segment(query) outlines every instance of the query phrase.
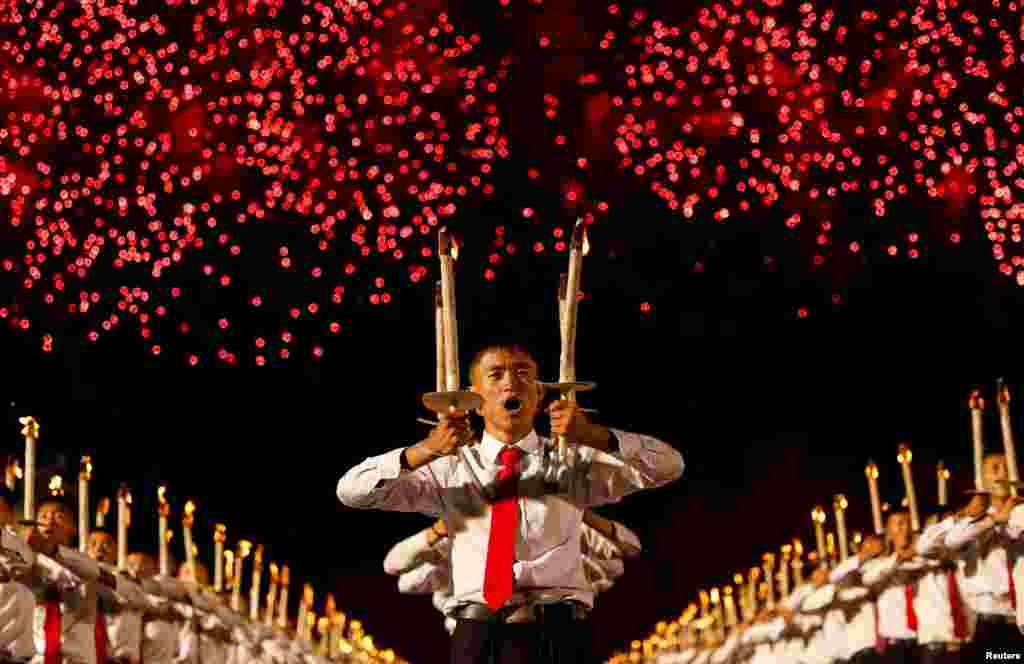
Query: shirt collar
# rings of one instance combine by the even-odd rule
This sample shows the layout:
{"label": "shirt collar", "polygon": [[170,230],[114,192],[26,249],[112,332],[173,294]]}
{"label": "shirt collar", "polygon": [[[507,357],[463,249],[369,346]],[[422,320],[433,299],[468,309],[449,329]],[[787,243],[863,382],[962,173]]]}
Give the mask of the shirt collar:
{"label": "shirt collar", "polygon": [[[485,431],[484,431],[480,445],[486,459],[492,464],[497,464],[499,454],[506,445]],[[526,436],[515,444],[524,454],[532,454],[536,452],[540,449],[540,440],[535,431],[531,430]]]}

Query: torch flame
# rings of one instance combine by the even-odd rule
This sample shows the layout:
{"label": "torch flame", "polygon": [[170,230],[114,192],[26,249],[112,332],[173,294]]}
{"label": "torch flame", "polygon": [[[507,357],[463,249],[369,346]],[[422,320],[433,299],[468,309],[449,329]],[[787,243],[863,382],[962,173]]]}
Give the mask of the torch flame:
{"label": "torch flame", "polygon": [[587,256],[590,251],[590,246],[589,237],[585,229],[584,229],[582,233],[582,252],[583,256]]}
{"label": "torch flame", "polygon": [[271,583],[275,584],[279,583],[279,569],[276,563],[272,562],[269,567],[271,579]]}
{"label": "torch flame", "polygon": [[165,485],[161,485],[158,489],[158,501],[162,504],[167,504],[166,497],[166,493],[167,489]]}
{"label": "torch flame", "polygon": [[803,549],[802,542],[798,538],[794,538],[793,543],[795,555],[799,557],[799,556],[803,554]]}
{"label": "torch flame", "polygon": [[328,616],[333,616],[336,610],[336,604],[335,599],[332,593],[328,593],[325,600],[325,614]]}
{"label": "torch flame", "polygon": [[174,534],[173,530],[169,529],[167,529],[166,534],[166,540],[169,544],[172,541]]}
{"label": "torch flame", "polygon": [[1003,378],[999,378],[997,382],[997,398],[1000,404],[1005,405],[1009,403],[1010,399],[1010,393],[1008,387]]}
{"label": "torch flame", "polygon": [[738,573],[735,573],[733,579],[734,583],[739,586],[743,584],[744,580],[742,574]]}
{"label": "torch flame", "polygon": [[97,512],[105,515],[109,513],[110,509],[110,499],[106,497],[100,499],[98,505]]}
{"label": "torch flame", "polygon": [[80,471],[80,479],[87,481],[90,481],[93,468],[91,458],[91,456],[86,455],[81,458]]}
{"label": "torch flame", "polygon": [[238,544],[239,544],[239,549],[241,553],[241,558],[243,559],[247,558],[250,554],[252,549],[252,543],[247,540],[240,540]]}
{"label": "torch flame", "polygon": [[303,592],[303,600],[308,609],[311,609],[314,602],[314,594],[313,587],[308,583],[304,585]]}
{"label": "torch flame", "polygon": [[811,514],[812,520],[818,523],[824,524],[826,519],[825,510],[820,506],[816,506]]}
{"label": "torch flame", "polygon": [[259,566],[263,563],[262,562],[264,551],[264,546],[261,544],[255,546],[254,565]]}
{"label": "torch flame", "polygon": [[843,494],[837,494],[834,499],[834,505],[836,509],[843,511],[847,510],[848,504],[847,500]]}
{"label": "torch flame", "polygon": [[215,542],[224,543],[226,539],[226,525],[222,524],[215,524]]}
{"label": "torch flame", "polygon": [[49,481],[49,491],[52,496],[58,497],[64,495],[63,482],[63,478],[59,475],[54,475]]}
{"label": "torch flame", "polygon": [[784,558],[788,559],[790,556],[793,548],[791,544],[786,544],[781,546],[781,552]]}
{"label": "torch flame", "polygon": [[18,418],[23,427],[21,434],[28,438],[37,439],[39,434],[40,427],[38,421],[32,416]]}
{"label": "torch flame", "polygon": [[908,445],[901,443],[899,446],[897,459],[900,464],[909,464],[912,459],[912,454],[910,449]]}
{"label": "torch flame", "polygon": [[23,472],[19,463],[16,459],[13,463],[14,472],[16,477],[19,479],[23,479]]}
{"label": "torch flame", "polygon": [[974,389],[970,395],[968,405],[971,410],[976,410],[983,411],[985,407],[985,402],[980,390]]}
{"label": "torch flame", "polygon": [[281,583],[285,586],[289,585],[290,577],[290,571],[288,565],[284,565],[282,569],[281,576]]}
{"label": "torch flame", "polygon": [[713,588],[710,592],[710,602],[714,605],[718,605],[720,601],[720,594],[718,588]]}
{"label": "torch flame", "polygon": [[186,502],[184,507],[183,524],[185,528],[192,528],[194,521],[194,513],[196,509],[195,503],[191,500]]}
{"label": "torch flame", "polygon": [[873,461],[869,461],[868,465],[866,466],[865,473],[868,478],[872,479],[876,479],[879,477],[879,473],[877,465]]}

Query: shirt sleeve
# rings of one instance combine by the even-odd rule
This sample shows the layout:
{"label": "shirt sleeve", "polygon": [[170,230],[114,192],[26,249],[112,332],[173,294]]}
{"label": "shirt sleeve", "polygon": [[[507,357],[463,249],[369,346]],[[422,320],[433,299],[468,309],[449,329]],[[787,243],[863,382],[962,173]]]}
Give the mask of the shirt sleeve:
{"label": "shirt sleeve", "polygon": [[431,594],[435,589],[435,579],[438,574],[437,566],[429,563],[419,565],[413,569],[402,574],[398,580],[398,588],[400,593],[405,594]]}
{"label": "shirt sleeve", "polygon": [[612,521],[614,525],[616,537],[620,548],[625,556],[630,557],[638,556],[642,551],[642,545],[637,535],[630,529],[620,522]]}
{"label": "shirt sleeve", "polygon": [[429,552],[432,548],[428,543],[429,529],[425,529],[395,544],[388,553],[384,561],[384,569],[387,574],[396,576],[404,573],[414,568],[422,556]]}
{"label": "shirt sleeve", "polygon": [[858,556],[852,556],[836,567],[829,575],[829,583],[836,584],[853,572],[859,567],[861,563]]}
{"label": "shirt sleeve", "polygon": [[[583,506],[592,506],[614,502],[623,497],[641,490],[660,487],[681,478],[684,468],[683,458],[679,452],[665,443],[652,437],[613,429],[611,433],[619,442],[619,451],[610,455],[597,455],[592,448],[583,448],[583,456],[590,462],[577,464],[575,468],[577,475],[571,486],[576,502]],[[602,456],[613,457],[608,461],[603,461]]]}
{"label": "shirt sleeve", "polygon": [[585,523],[581,523],[582,549],[589,557],[597,559],[609,559],[616,558],[621,556],[621,552],[615,544],[595,529]]}
{"label": "shirt sleeve", "polygon": [[988,518],[977,520],[967,518],[961,518],[950,528],[945,537],[945,545],[950,549],[954,550],[959,549],[973,541],[992,528],[992,523]]}
{"label": "shirt sleeve", "polygon": [[951,517],[938,522],[924,529],[920,535],[915,545],[915,553],[920,556],[924,557],[937,555],[945,546],[945,538],[948,533],[956,523],[956,519]]}
{"label": "shirt sleeve", "polygon": [[444,457],[413,471],[403,472],[400,466],[400,457],[405,448],[399,448],[378,456],[371,457],[349,470],[337,483],[337,496],[342,503],[351,508],[424,513],[437,517],[443,509],[439,501],[440,489],[431,475],[431,469],[437,479],[443,485],[452,461],[450,457]]}
{"label": "shirt sleeve", "polygon": [[605,560],[597,560],[596,562],[600,567],[606,576],[610,579],[616,579],[620,577],[624,574],[624,564],[622,560],[618,559],[609,559]]}

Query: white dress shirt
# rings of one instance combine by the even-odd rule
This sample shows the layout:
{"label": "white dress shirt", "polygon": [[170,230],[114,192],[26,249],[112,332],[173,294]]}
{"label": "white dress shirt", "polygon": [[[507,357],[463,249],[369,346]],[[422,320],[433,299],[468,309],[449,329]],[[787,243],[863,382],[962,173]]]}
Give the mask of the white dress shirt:
{"label": "white dress shirt", "polygon": [[[916,640],[917,636],[916,631],[911,629],[908,620],[906,583],[890,583],[887,579],[898,570],[913,570],[920,569],[927,563],[919,558],[901,563],[895,554],[887,557],[878,559],[879,564],[864,574],[864,581],[867,586],[878,585],[883,587],[878,596],[878,634],[885,639],[894,640]],[[912,583],[916,588],[917,580]]]}
{"label": "white dress shirt", "polygon": [[144,622],[143,627],[143,638],[141,646],[142,658],[145,664],[171,664],[176,656],[179,631],[179,626],[167,620],[158,619]]}
{"label": "white dress shirt", "polygon": [[[961,517],[951,526],[944,539],[947,547],[956,550],[969,547],[958,556],[963,564],[964,573],[962,587],[965,601],[980,615],[1015,616],[1009,596],[1009,572],[1007,560],[1007,547],[1017,546],[1022,534],[1022,529],[1013,523],[992,527],[990,522]],[[994,508],[989,508],[989,514],[995,513]]]}
{"label": "white dress shirt", "polygon": [[428,594],[443,590],[448,587],[450,581],[447,562],[442,564],[424,563],[402,574],[398,580],[398,589],[401,594]]}
{"label": "white dress shirt", "polygon": [[0,584],[0,658],[14,661],[25,662],[33,656],[35,647],[33,639],[33,620],[35,601],[32,591],[26,583],[35,561],[35,553],[13,528],[6,527],[0,530],[0,565],[5,577],[12,580]]}
{"label": "white dress shirt", "polygon": [[[48,590],[55,589],[59,596],[59,608],[61,615],[61,659],[64,664],[96,664],[95,628],[98,611],[98,599],[95,584],[83,582],[81,578],[59,562],[43,554],[37,554],[32,585],[36,601],[33,624],[33,634],[35,645],[35,654],[32,660],[33,664],[43,664],[46,642],[44,629],[46,610],[45,597]],[[59,556],[64,559],[66,551],[62,546]]]}
{"label": "white dress shirt", "polygon": [[[918,642],[923,645],[945,643],[957,643],[952,603],[949,588],[949,569],[937,566],[931,572],[920,579],[917,585],[914,606],[918,619]],[[967,634],[964,642],[971,640],[977,621],[977,615],[963,596],[962,588],[963,572],[959,567],[953,571],[954,578],[960,597],[960,607],[965,619]]]}
{"label": "white dress shirt", "polygon": [[428,539],[430,533],[429,529],[424,529],[414,535],[399,542],[390,549],[384,560],[384,569],[387,574],[396,576],[401,575],[424,563],[437,565],[443,561],[447,562],[450,546],[450,541],[448,537],[441,538],[431,545]]}
{"label": "white dress shirt", "polygon": [[[551,442],[532,432],[515,445],[523,451],[519,484],[519,529],[515,554],[516,564],[530,562],[529,578],[521,578],[521,570],[514,569],[517,578],[509,606],[533,602],[574,600],[593,606],[593,592],[583,570],[580,553],[580,532],[584,508],[610,502],[637,491],[664,485],[680,477],[684,466],[681,455],[667,444],[647,436],[611,430],[620,447],[610,463],[599,458],[597,449],[579,446],[571,493],[560,496],[548,494],[544,481],[550,456],[544,453]],[[337,491],[340,501],[352,508],[420,512],[436,517],[444,514],[452,541],[453,596],[449,611],[468,603],[484,604],[483,585],[490,526],[492,489],[499,467],[498,456],[505,445],[485,432],[479,444],[461,449],[457,460],[449,455],[411,472],[401,472],[400,459],[404,447],[367,460],[348,471],[338,483]]]}

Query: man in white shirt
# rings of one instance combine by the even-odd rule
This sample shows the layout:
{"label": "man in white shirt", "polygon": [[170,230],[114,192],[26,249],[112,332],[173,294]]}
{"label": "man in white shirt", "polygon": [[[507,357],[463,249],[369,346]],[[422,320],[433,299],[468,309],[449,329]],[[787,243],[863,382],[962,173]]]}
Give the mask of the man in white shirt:
{"label": "man in white shirt", "polygon": [[1020,499],[1009,497],[1005,457],[1001,454],[988,454],[983,461],[984,492],[974,496],[965,510],[951,523],[941,539],[941,545],[957,554],[962,563],[961,587],[964,599],[977,614],[977,624],[972,645],[963,651],[966,658],[985,658],[985,652],[1020,646],[1022,638],[1015,621],[1016,613],[1014,580],[1010,570],[1021,552],[1021,540],[1024,530],[1010,522],[1010,515]]}
{"label": "man in white shirt", "polygon": [[[420,443],[372,457],[348,471],[337,485],[338,498],[349,507],[425,513],[445,518],[452,541],[453,596],[446,607],[446,614],[459,620],[452,642],[452,664],[574,662],[588,661],[586,616],[593,603],[593,590],[586,578],[580,555],[580,534],[583,511],[590,506],[611,502],[639,490],[662,486],[682,476],[682,455],[659,440],[591,424],[572,401],[560,400],[549,405],[552,436],[565,435],[577,446],[577,459],[566,494],[552,496],[548,482],[551,442],[533,431],[544,388],[537,382],[538,367],[528,350],[516,345],[494,345],[479,352],[469,368],[474,391],[482,396],[485,429],[481,442],[470,449],[466,414],[454,411]],[[519,581],[525,565],[531,569],[529,583]]]}
{"label": "man in white shirt", "polygon": [[27,662],[34,653],[34,646],[32,630],[35,599],[27,583],[35,561],[35,553],[13,528],[15,521],[14,509],[16,504],[14,494],[4,484],[0,484],[0,644],[0,662],[11,664]]}
{"label": "man in white shirt", "polygon": [[[98,620],[103,624],[97,626],[97,639],[101,636],[100,629],[104,631],[106,640],[105,655],[108,663],[125,664],[137,664],[139,660],[142,635],[142,615],[138,610],[127,605],[125,598],[119,596],[116,591],[118,586],[124,587],[129,582],[127,578],[119,579],[115,575],[113,588],[100,587]],[[116,574],[117,545],[114,537],[105,530],[97,528],[89,533],[87,544],[87,556],[101,565],[109,573]]]}
{"label": "man in white shirt", "polygon": [[[433,605],[444,614],[446,602],[452,597],[451,577],[449,572],[450,556],[450,541],[444,521],[439,519],[433,525],[398,543],[388,553],[384,562],[385,573],[398,576],[398,589],[401,594],[432,594]],[[583,516],[581,553],[586,574],[596,594],[609,590],[624,572],[622,557],[639,555],[642,548],[638,537],[621,523],[601,517],[588,509]],[[445,627],[450,636],[454,631],[456,619],[445,618]],[[528,571],[524,570],[523,577],[528,576]]]}
{"label": "man in white shirt", "polygon": [[[36,648],[33,664],[97,664],[96,633],[98,610],[97,588],[95,582],[85,582],[72,589],[56,586],[47,578],[36,574],[33,585],[36,602],[33,628]],[[76,532],[74,510],[64,494],[50,494],[40,490],[41,499],[36,510],[37,527],[28,535],[28,543],[37,551],[37,561],[47,557],[84,578],[81,572],[88,561],[75,549],[69,548]]]}

